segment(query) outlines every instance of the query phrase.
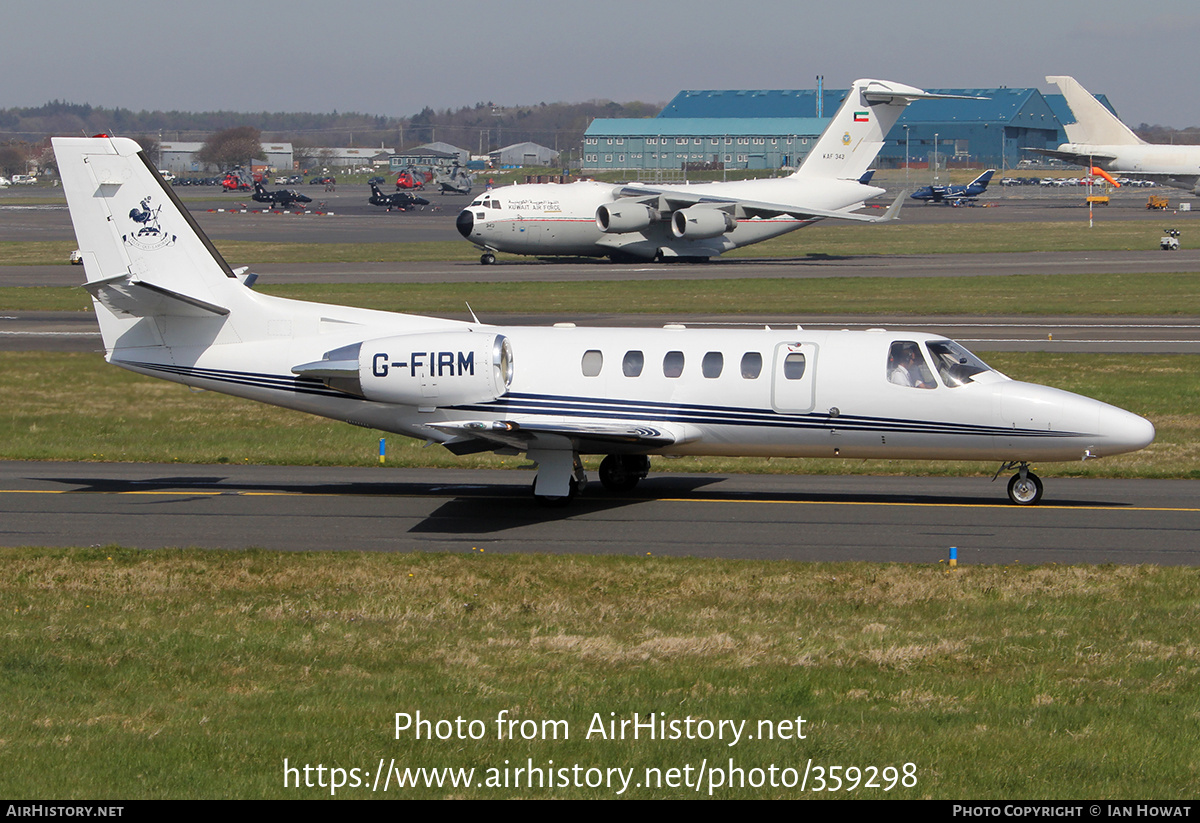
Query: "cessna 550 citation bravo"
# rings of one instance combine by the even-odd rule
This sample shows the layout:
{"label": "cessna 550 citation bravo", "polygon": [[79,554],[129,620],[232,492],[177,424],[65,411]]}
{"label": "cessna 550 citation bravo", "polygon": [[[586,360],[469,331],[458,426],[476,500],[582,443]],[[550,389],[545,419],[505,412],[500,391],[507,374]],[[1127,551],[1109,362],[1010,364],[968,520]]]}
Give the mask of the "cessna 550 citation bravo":
{"label": "cessna 550 citation bravo", "polygon": [[503,187],[486,193],[461,212],[455,223],[461,235],[482,250],[481,263],[494,263],[496,251],[530,255],[610,257],[615,260],[707,259],[732,249],[770,239],[826,218],[868,222],[894,221],[903,199],[902,195],[882,217],[850,213],[886,190],[860,182],[875,159],[889,130],[911,100],[951,97],[888,81],[861,79],[853,84],[844,102],[798,170],[784,178],[676,185],[616,184],[587,181],[564,184],[531,184]]}
{"label": "cessna 550 citation bravo", "polygon": [[627,491],[649,472],[649,455],[699,455],[996,460],[1017,469],[1008,489],[1014,503],[1037,503],[1043,488],[1028,462],[1084,459],[1137,450],[1152,442],[1155,428],[1141,417],[1083,396],[1008,379],[951,340],[931,334],[880,331],[716,330],[499,326],[284,299],[256,292],[228,265],[132,139],[54,138],[54,149],[109,362],[138,373],[426,440],[460,454],[484,451],[526,455],[540,467],[532,491],[543,502],[565,502],[585,484],[580,454],[604,454],[599,477],[606,488]]}

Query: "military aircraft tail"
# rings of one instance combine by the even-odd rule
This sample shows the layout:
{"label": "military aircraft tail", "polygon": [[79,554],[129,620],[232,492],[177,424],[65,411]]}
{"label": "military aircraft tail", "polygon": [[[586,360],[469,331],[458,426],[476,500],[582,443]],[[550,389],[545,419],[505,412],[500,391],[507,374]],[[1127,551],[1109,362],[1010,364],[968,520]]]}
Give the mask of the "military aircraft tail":
{"label": "military aircraft tail", "polygon": [[1058,86],[1077,122],[1064,125],[1068,141],[1075,144],[1114,145],[1138,145],[1146,143],[1115,116],[1072,77],[1066,76],[1047,76],[1046,81]]}
{"label": "military aircraft tail", "polygon": [[111,360],[114,350],[163,346],[170,348],[204,347],[219,342],[240,342],[243,338],[233,324],[225,321],[236,308],[242,327],[265,326],[267,312],[209,240],[132,139],[53,138],[53,144],[86,275],[85,287],[93,296],[105,347]]}
{"label": "military aircraft tail", "polygon": [[797,172],[796,176],[805,176],[857,180],[865,174],[881,149],[886,135],[910,101],[931,95],[914,87],[887,81],[860,79],[853,83],[846,98]]}

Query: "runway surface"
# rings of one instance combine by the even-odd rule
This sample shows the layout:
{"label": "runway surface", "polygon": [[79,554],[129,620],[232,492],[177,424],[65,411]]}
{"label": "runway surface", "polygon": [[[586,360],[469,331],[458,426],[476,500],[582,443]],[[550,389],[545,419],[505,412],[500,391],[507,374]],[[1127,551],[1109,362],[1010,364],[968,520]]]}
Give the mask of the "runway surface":
{"label": "runway surface", "polygon": [[1200,565],[1200,504],[1189,481],[1055,479],[1049,466],[1041,473],[1047,488],[1044,504],[1029,509],[1008,504],[1002,480],[972,479],[653,474],[630,495],[610,496],[595,483],[567,509],[546,509],[534,504],[529,493],[532,471],[500,471],[2,462],[0,466],[0,545],[66,546],[117,544],[146,549],[177,546],[295,550],[534,552],[929,563],[947,559],[949,547],[957,547],[959,564],[1102,563]]}
{"label": "runway surface", "polygon": [[[1176,252],[1146,251],[992,253],[986,254],[819,256],[792,258],[720,259],[704,264],[614,264],[607,260],[572,260],[505,259],[489,267],[472,262],[255,264],[250,269],[259,275],[259,284],[368,282],[373,283],[569,282],[601,280],[700,280],[766,278],[796,280],[836,277],[952,277],[998,275],[1025,275],[1200,272],[1200,249],[1187,249]],[[79,286],[83,280],[81,268],[61,265],[39,266],[0,266],[0,286]],[[229,265],[242,265],[234,258]]]}

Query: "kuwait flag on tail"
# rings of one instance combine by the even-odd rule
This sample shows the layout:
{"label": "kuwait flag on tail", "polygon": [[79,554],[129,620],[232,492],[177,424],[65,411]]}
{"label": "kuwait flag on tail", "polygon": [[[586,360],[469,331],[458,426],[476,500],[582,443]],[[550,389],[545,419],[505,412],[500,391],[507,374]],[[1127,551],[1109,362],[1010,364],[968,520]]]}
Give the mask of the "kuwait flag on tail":
{"label": "kuwait flag on tail", "polygon": [[854,114],[854,122],[868,122],[869,120],[868,111],[856,111]]}

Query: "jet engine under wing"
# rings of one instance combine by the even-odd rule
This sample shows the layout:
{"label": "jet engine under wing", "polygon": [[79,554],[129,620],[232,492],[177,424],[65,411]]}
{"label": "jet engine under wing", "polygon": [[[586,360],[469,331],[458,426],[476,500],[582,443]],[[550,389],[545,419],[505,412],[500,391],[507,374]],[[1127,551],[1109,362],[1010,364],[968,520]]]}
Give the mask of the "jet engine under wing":
{"label": "jet engine under wing", "polygon": [[790,205],[732,198],[706,196],[701,193],[649,186],[632,185],[618,188],[614,193],[617,198],[637,200],[665,212],[673,212],[689,206],[705,206],[729,211],[736,218],[769,218],[787,215],[799,218],[829,218],[871,223],[890,222],[896,218],[907,192],[902,193],[891,205],[884,215],[874,216]]}
{"label": "jet engine under wing", "polygon": [[464,447],[462,454],[471,451],[470,441],[475,440],[487,442],[489,449],[504,446],[525,450],[533,439],[542,436],[564,437],[579,443],[640,448],[656,448],[688,442],[696,436],[678,427],[633,422],[626,424],[549,422],[542,420],[526,423],[514,420],[500,421],[484,421],[464,420],[426,424],[429,428],[454,436],[453,440],[443,443],[446,448],[457,453],[456,446]]}

